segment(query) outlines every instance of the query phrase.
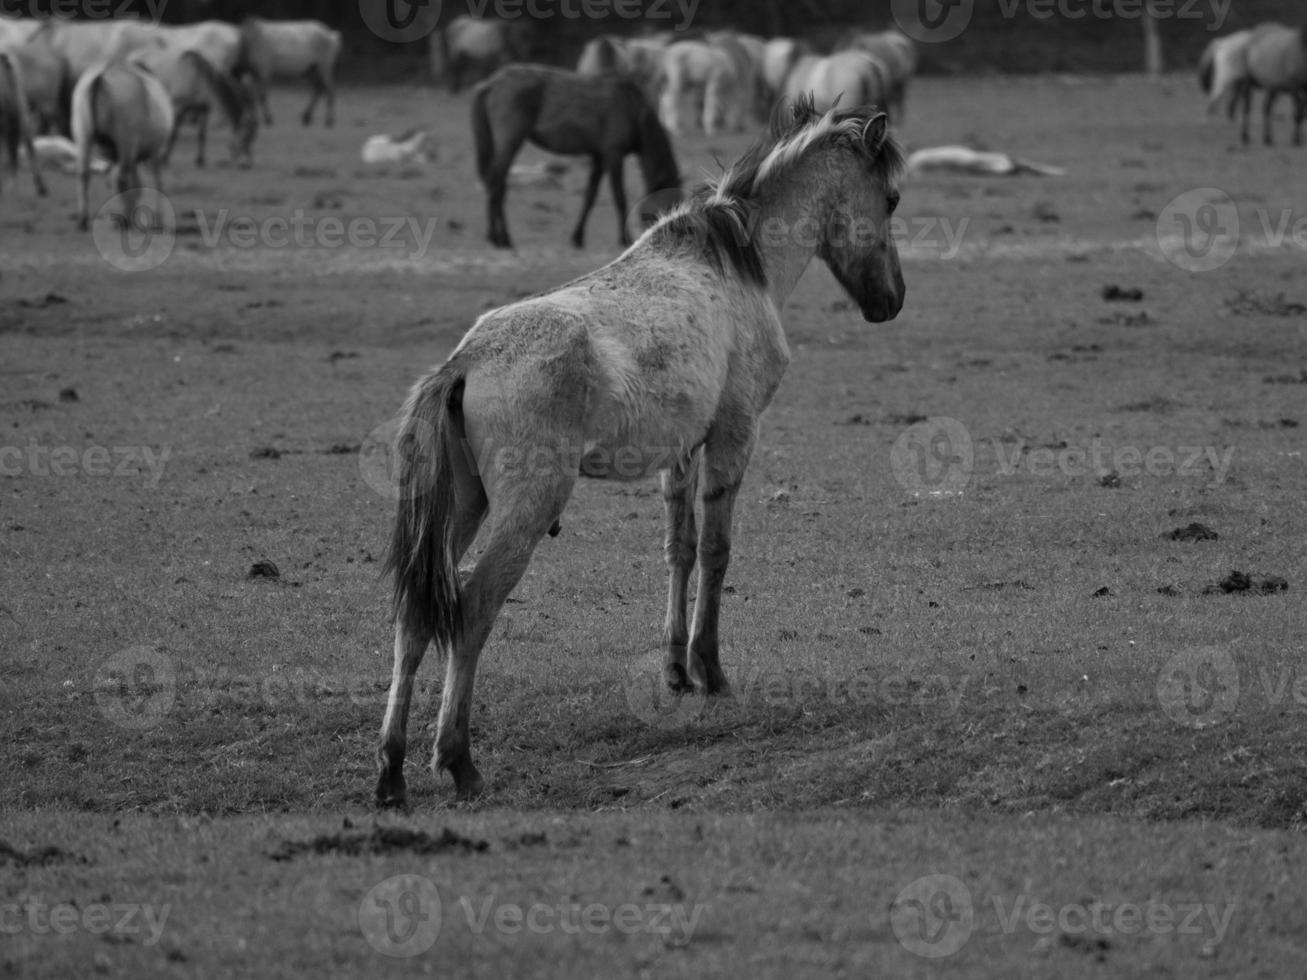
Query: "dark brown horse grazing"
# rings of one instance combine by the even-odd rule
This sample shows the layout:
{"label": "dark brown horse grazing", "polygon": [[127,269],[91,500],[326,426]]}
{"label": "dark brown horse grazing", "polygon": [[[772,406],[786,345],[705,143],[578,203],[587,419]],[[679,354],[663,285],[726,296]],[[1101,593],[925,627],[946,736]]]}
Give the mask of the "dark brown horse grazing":
{"label": "dark brown horse grazing", "polygon": [[504,212],[507,179],[513,160],[526,139],[550,152],[591,158],[591,169],[581,214],[571,238],[575,247],[583,246],[585,226],[603,176],[607,172],[618,214],[620,242],[624,247],[632,242],[626,225],[627,203],[623,178],[624,157],[638,153],[647,194],[680,188],[680,174],[668,136],[636,82],[611,75],[592,77],[538,65],[507,65],[477,87],[472,100],[472,123],[476,146],[478,173],[488,193],[488,237],[493,246],[512,248]]}

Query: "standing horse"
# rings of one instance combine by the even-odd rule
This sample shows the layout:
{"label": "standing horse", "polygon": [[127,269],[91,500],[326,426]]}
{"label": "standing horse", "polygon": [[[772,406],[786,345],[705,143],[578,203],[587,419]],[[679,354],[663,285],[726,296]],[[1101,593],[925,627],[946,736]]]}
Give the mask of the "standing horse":
{"label": "standing horse", "polygon": [[239,72],[250,76],[255,99],[262,108],[265,125],[273,122],[267,99],[268,82],[274,78],[308,78],[313,86],[311,98],[300,118],[305,126],[310,125],[319,99],[326,97],[325,123],[330,128],[335,122],[335,94],[334,73],[341,46],[341,35],[317,20],[272,21],[250,16],[242,22],[243,48]]}
{"label": "standing horse", "polygon": [[10,168],[16,175],[19,168],[19,153],[20,147],[26,151],[36,190],[39,196],[46,196],[48,192],[40,170],[40,162],[33,146],[33,134],[28,108],[28,99],[23,81],[22,71],[15,57],[10,52],[0,51],[0,151],[8,160]]}
{"label": "standing horse", "polygon": [[681,113],[687,98],[695,106],[702,102],[702,128],[707,135],[714,135],[720,127],[736,131],[744,129],[746,103],[750,94],[746,88],[747,80],[740,77],[737,59],[723,47],[706,41],[686,40],[669,45],[663,55],[663,72],[665,80],[660,106],[660,117],[668,130],[677,134],[680,130]]}
{"label": "standing horse", "polygon": [[[677,693],[723,694],[729,688],[718,657],[721,594],[729,558],[733,506],[756,439],[759,418],[777,389],[790,357],[779,312],[813,256],[821,257],[870,323],[893,319],[901,309],[905,290],[888,220],[897,203],[902,157],[882,114],[866,107],[818,115],[809,99],[799,101],[791,125],[774,124],[769,136],[728,169],[711,191],[670,213],[613,263],[558,290],[490,312],[479,319],[444,364],[415,384],[405,406],[399,435],[401,495],[386,567],[394,572],[395,663],[378,752],[377,803],[394,806],[405,801],[406,726],[415,673],[432,641],[448,658],[432,769],[449,769],[460,796],[476,795],[484,785],[471,756],[469,724],[477,659],[505,600],[520,580],[539,541],[556,526],[579,476],[633,480],[661,471],[667,519],[666,553],[670,579],[664,634],[666,683]],[[474,569],[463,578],[457,568],[483,521],[489,525],[484,549]],[[700,571],[692,628],[687,628],[688,583],[697,558]],[[703,530],[696,532],[694,492],[702,482]]]}
{"label": "standing horse", "polygon": [[642,38],[624,40],[612,35],[602,35],[586,43],[578,60],[576,70],[579,75],[595,76],[605,74],[615,74],[630,78],[638,83],[651,103],[657,103],[662,85],[662,53],[665,46],[659,38]]}
{"label": "standing horse", "polygon": [[839,102],[851,105],[886,105],[890,89],[889,71],[876,57],[859,50],[847,50],[822,58],[810,56],[801,57],[787,81],[786,96],[793,99],[810,94],[819,110],[828,110]]}
{"label": "standing horse", "polygon": [[885,95],[887,103],[893,110],[894,119],[901,124],[905,109],[907,81],[915,72],[917,65],[917,54],[913,41],[896,29],[882,32],[862,34],[855,37],[848,45],[849,49],[863,51],[877,59],[886,70],[888,89]]}
{"label": "standing horse", "polygon": [[135,20],[95,21],[72,21],[52,18],[43,22],[42,26],[31,37],[32,42],[43,38],[62,56],[73,79],[78,79],[93,66],[122,59],[138,48],[151,43],[159,37],[163,28],[153,23]]}
{"label": "standing horse", "polygon": [[1254,29],[1243,50],[1244,75],[1239,84],[1239,99],[1243,113],[1241,136],[1244,145],[1250,144],[1250,121],[1254,86],[1266,90],[1263,106],[1263,140],[1266,146],[1273,146],[1272,114],[1275,103],[1281,93],[1289,92],[1295,104],[1293,142],[1296,147],[1302,144],[1301,129],[1307,110],[1307,28],[1291,28],[1276,24],[1264,24]]}
{"label": "standing horse", "polygon": [[1233,119],[1239,100],[1239,83],[1246,75],[1245,49],[1253,34],[1252,30],[1243,30],[1215,39],[1209,43],[1199,61],[1198,76],[1201,89],[1208,96],[1207,115],[1213,114],[1224,102],[1228,118]]}
{"label": "standing horse", "polygon": [[460,14],[444,29],[433,33],[430,42],[431,65],[433,78],[444,78],[451,92],[457,93],[467,84],[485,79],[506,64],[526,59],[529,47],[528,28],[525,22],[482,19]]}
{"label": "standing horse", "polygon": [[20,45],[26,43],[35,32],[42,26],[42,20],[35,18],[26,18],[14,17],[0,13],[0,47],[11,45]]}
{"label": "standing horse", "polygon": [[6,50],[15,61],[23,77],[29,108],[32,114],[35,129],[42,134],[52,132],[67,133],[69,128],[68,111],[72,86],[75,80],[71,75],[65,57],[52,45],[47,32],[38,32],[26,43],[7,46],[0,44],[0,50]]}
{"label": "standing horse", "polygon": [[647,194],[680,188],[680,173],[667,135],[635,81],[611,75],[591,77],[538,65],[509,65],[478,86],[472,100],[472,117],[478,172],[488,194],[488,238],[495,247],[512,247],[503,208],[509,170],[523,142],[529,140],[547,151],[560,154],[589,156],[592,164],[582,210],[571,240],[576,247],[583,246],[585,226],[603,176],[607,172],[618,216],[620,242],[625,246],[631,241],[626,225],[627,203],[622,175],[625,156],[638,153]]}
{"label": "standing horse", "polygon": [[139,167],[146,163],[152,168],[155,188],[162,191],[161,168],[173,130],[174,116],[170,97],[160,80],[144,69],[126,62],[96,66],[82,75],[74,88],[72,98],[72,133],[78,156],[78,222],[81,229],[89,228],[89,182],[92,171],[92,150],[99,149],[117,168],[117,193],[127,195],[125,212],[128,222],[136,220],[140,184]]}
{"label": "standing horse", "polygon": [[209,20],[193,24],[163,27],[161,40],[169,46],[181,50],[189,49],[197,52],[221,74],[231,76],[237,75],[244,57],[244,34],[241,27],[223,21]]}
{"label": "standing horse", "polygon": [[174,44],[154,44],[138,50],[129,57],[129,62],[143,67],[162,82],[170,97],[175,116],[173,128],[164,157],[164,163],[169,160],[183,121],[194,120],[198,130],[196,166],[204,167],[208,120],[214,104],[218,107],[231,130],[230,154],[232,161],[242,168],[252,165],[252,146],[258,130],[258,114],[256,108],[231,76],[221,73],[200,53],[191,49],[180,49]]}

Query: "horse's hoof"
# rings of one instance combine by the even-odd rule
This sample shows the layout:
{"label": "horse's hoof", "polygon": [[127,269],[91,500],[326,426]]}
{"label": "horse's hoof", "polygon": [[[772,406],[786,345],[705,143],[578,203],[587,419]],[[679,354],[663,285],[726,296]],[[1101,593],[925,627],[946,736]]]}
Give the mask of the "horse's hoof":
{"label": "horse's hoof", "polygon": [[454,779],[457,798],[461,800],[470,800],[480,795],[484,790],[484,780],[467,754],[447,767]]}
{"label": "horse's hoof", "polygon": [[394,809],[406,807],[406,788],[402,775],[396,779],[388,779],[384,773],[379,779],[375,792],[375,804],[380,809]]}
{"label": "horse's hoof", "polygon": [[684,665],[678,663],[666,665],[664,669],[664,676],[668,689],[675,694],[686,694],[693,693],[695,689],[689,678]]}

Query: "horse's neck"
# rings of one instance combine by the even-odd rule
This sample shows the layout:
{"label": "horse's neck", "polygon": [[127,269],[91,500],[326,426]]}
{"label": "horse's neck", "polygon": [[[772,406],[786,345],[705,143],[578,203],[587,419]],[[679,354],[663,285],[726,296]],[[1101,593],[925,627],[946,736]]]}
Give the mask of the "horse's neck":
{"label": "horse's neck", "polygon": [[760,246],[767,275],[768,291],[778,310],[782,308],[815,254],[817,240],[822,232],[826,209],[820,197],[820,183],[810,171],[810,162],[799,161],[769,187],[762,189],[757,196],[758,210],[755,231]]}

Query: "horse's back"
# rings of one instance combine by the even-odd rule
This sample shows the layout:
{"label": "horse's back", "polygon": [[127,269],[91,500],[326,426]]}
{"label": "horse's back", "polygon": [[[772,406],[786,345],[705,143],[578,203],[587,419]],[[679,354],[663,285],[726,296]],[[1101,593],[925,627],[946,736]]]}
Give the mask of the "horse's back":
{"label": "horse's back", "polygon": [[167,144],[174,120],[171,100],[162,82],[150,72],[125,62],[114,62],[93,66],[80,78],[74,91],[74,139],[80,146],[95,141],[113,146],[120,163],[132,164],[141,159],[154,156]]}

